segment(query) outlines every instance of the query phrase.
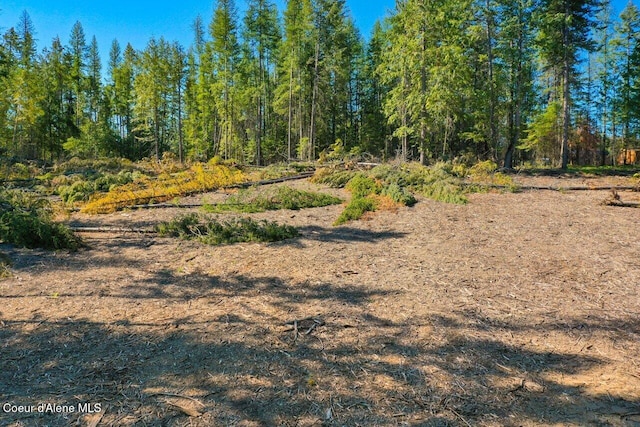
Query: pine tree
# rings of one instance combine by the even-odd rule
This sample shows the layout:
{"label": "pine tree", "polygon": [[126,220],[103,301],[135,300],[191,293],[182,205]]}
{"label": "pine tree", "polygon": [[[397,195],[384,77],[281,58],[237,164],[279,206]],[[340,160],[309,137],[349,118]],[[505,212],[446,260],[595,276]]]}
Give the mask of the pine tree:
{"label": "pine tree", "polygon": [[591,50],[593,46],[591,40],[590,30],[598,2],[597,0],[542,0],[539,12],[540,32],[538,38],[541,54],[547,69],[557,69],[560,77],[560,82],[562,106],[562,127],[560,152],[561,160],[561,168],[566,169],[569,162],[569,137],[571,122],[571,109],[573,105],[571,94],[571,86],[576,81],[577,67],[580,52],[584,50]]}
{"label": "pine tree", "polygon": [[289,0],[284,15],[284,36],[281,42],[277,68],[279,85],[275,88],[274,110],[283,117],[286,123],[287,159],[291,160],[294,156],[294,152],[306,152],[305,146],[308,139],[305,135],[307,111],[303,100],[311,93],[309,82],[307,64],[312,55],[312,40],[314,28],[313,21],[313,12],[310,0]]}
{"label": "pine tree", "polygon": [[255,103],[254,109],[256,117],[254,128],[255,151],[253,156],[256,164],[261,165],[263,156],[262,149],[263,139],[270,125],[272,102],[274,61],[280,37],[279,24],[277,18],[277,11],[273,3],[266,0],[250,0],[245,18],[245,32],[244,39],[248,44],[248,54],[256,66],[250,68],[255,75],[249,79],[255,83],[255,95],[251,103]]}
{"label": "pine tree", "polygon": [[385,158],[390,154],[387,145],[388,137],[388,131],[383,109],[383,102],[387,95],[389,90],[377,76],[376,71],[381,65],[387,37],[380,21],[376,21],[373,27],[362,67],[362,127],[360,137],[360,146],[362,151],[377,155],[381,155]]}
{"label": "pine tree", "polygon": [[73,95],[75,102],[75,124],[79,129],[83,121],[83,113],[84,93],[86,74],[86,60],[87,50],[85,33],[81,23],[78,20],[74,25],[71,32],[69,43],[69,48],[72,60],[71,76],[73,81]]}
{"label": "pine tree", "polygon": [[108,95],[110,100],[111,116],[116,132],[116,146],[115,150],[120,156],[136,157],[140,154],[136,152],[133,135],[133,114],[134,96],[135,64],[137,61],[137,54],[133,48],[129,43],[126,47],[123,54],[120,53],[120,44],[114,39],[110,52],[109,69],[109,84],[107,88]]}
{"label": "pine tree", "polygon": [[[617,64],[613,61],[614,55],[614,31],[610,1],[603,2],[602,10],[598,14],[596,18],[600,24],[596,29],[595,35],[597,48],[595,61],[596,65],[597,94],[595,104],[599,107],[600,135],[600,165],[604,166],[607,159],[607,151],[613,152],[612,147],[609,147],[608,140],[613,142],[615,137],[610,130],[613,123],[612,117],[613,113],[612,105],[615,79],[614,76],[617,75]],[[608,135],[613,136],[608,139]],[[612,161],[615,157],[611,156]]]}
{"label": "pine tree", "polygon": [[60,40],[56,37],[53,41],[50,49],[44,52],[42,63],[42,73],[41,78],[45,81],[46,94],[43,103],[43,110],[42,133],[45,140],[47,150],[52,156],[61,154],[64,145],[69,138],[79,138],[79,130],[74,124],[73,105],[69,105],[69,95],[72,84],[70,73],[71,64]]}
{"label": "pine tree", "polygon": [[145,49],[140,54],[137,62],[139,70],[134,81],[134,92],[136,96],[134,111],[137,124],[137,139],[144,144],[152,142],[152,152],[156,161],[160,161],[160,156],[168,146],[167,129],[171,109],[169,100],[172,86],[170,78],[170,59],[171,51],[170,44],[162,38],[158,40],[152,38]]}
{"label": "pine tree", "polygon": [[32,158],[39,158],[41,150],[35,129],[38,121],[42,115],[42,101],[45,95],[43,82],[39,77],[38,63],[35,56],[35,30],[29,15],[25,10],[21,16],[16,30],[10,30],[6,38],[9,42],[9,49],[15,53],[17,66],[12,69],[7,83],[9,91],[9,117],[12,117],[11,130],[11,149],[14,154]]}
{"label": "pine tree", "polygon": [[535,4],[533,0],[501,0],[499,9],[500,13],[500,33],[497,40],[496,54],[500,59],[505,69],[506,89],[505,99],[506,109],[506,135],[507,145],[504,154],[504,168],[511,169],[513,165],[515,150],[523,136],[524,129],[534,106],[532,101],[535,97],[534,89],[534,64],[535,52],[533,46],[534,32],[535,28],[532,19]]}
{"label": "pine tree", "polygon": [[474,17],[471,1],[453,2],[442,0],[426,3],[415,0],[398,3],[398,11],[390,20],[389,46],[385,51],[378,74],[384,83],[390,85],[389,95],[385,103],[385,112],[391,124],[395,126],[393,135],[400,139],[400,157],[404,159],[409,157],[410,140],[416,143],[422,162],[439,152],[442,158],[457,152],[459,148],[455,145],[459,138],[457,127],[462,125],[466,113],[465,109],[472,94],[473,88],[470,48]]}
{"label": "pine tree", "polygon": [[239,51],[237,32],[236,12],[233,0],[219,0],[210,27],[210,34],[212,39],[210,46],[212,73],[216,78],[209,89],[217,98],[217,109],[220,113],[218,138],[219,142],[216,146],[221,148],[225,158],[234,158],[243,162],[243,147],[238,146],[242,139],[238,137],[237,121],[236,117],[237,113],[235,102],[236,93],[235,82]]}
{"label": "pine tree", "polygon": [[178,157],[181,164],[184,160],[183,119],[183,97],[185,81],[187,73],[186,68],[187,64],[186,61],[187,57],[182,46],[176,42],[172,44],[171,49],[169,71],[169,77],[172,91],[171,98],[173,123],[172,124],[174,137],[174,141],[177,145]]}
{"label": "pine tree", "polygon": [[633,131],[633,125],[638,119],[639,115],[636,110],[635,93],[638,89],[633,87],[639,72],[640,74],[640,68],[634,56],[634,52],[637,50],[640,43],[640,11],[633,2],[629,2],[621,14],[619,23],[616,26],[616,37],[614,41],[614,45],[616,49],[617,63],[618,70],[620,71],[620,77],[617,90],[618,94],[617,104],[619,113],[619,119],[622,125],[623,149],[625,151],[630,147]]}

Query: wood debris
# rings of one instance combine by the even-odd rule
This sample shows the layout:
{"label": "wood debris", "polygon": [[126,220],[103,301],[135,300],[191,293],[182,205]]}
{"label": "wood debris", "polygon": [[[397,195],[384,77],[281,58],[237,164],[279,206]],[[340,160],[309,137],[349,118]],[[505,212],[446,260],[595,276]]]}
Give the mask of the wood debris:
{"label": "wood debris", "polygon": [[616,189],[612,189],[609,197],[603,201],[603,205],[609,206],[626,207],[639,207],[640,203],[634,202],[623,202],[619,194]]}

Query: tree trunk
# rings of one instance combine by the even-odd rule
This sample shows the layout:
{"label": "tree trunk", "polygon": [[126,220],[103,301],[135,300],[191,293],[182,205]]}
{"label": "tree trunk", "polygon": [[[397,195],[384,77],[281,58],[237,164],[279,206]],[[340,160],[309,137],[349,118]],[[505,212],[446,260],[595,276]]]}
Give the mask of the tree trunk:
{"label": "tree trunk", "polygon": [[159,126],[158,119],[159,121],[159,116],[158,107],[154,108],[154,129],[155,151],[155,155],[156,161],[159,161]]}
{"label": "tree trunk", "polygon": [[183,146],[182,118],[182,101],[181,86],[179,81],[178,83],[178,140],[179,162],[182,164],[184,161]]}
{"label": "tree trunk", "polygon": [[494,73],[493,38],[493,32],[492,19],[490,13],[490,0],[486,0],[486,21],[488,66],[489,92],[489,146],[494,148],[493,158],[498,159],[498,145],[496,135],[497,133],[495,119],[495,102]]}
{"label": "tree trunk", "polygon": [[292,63],[290,68],[289,85],[288,113],[287,139],[287,155],[289,163],[292,159],[292,124],[293,110],[292,106],[293,96],[293,65]]}
{"label": "tree trunk", "polygon": [[315,130],[315,117],[317,105],[318,79],[319,50],[319,43],[317,40],[315,48],[314,73],[314,77],[312,98],[312,102],[310,123],[309,146],[309,156],[308,160],[313,160],[315,157],[315,137],[316,139]]}
{"label": "tree trunk", "polygon": [[570,108],[570,66],[571,66],[569,58],[569,29],[567,23],[569,16],[568,3],[567,3],[564,20],[563,29],[563,45],[564,55],[562,75],[563,93],[563,122],[561,148],[561,168],[565,170],[568,166],[569,158],[569,143]]}

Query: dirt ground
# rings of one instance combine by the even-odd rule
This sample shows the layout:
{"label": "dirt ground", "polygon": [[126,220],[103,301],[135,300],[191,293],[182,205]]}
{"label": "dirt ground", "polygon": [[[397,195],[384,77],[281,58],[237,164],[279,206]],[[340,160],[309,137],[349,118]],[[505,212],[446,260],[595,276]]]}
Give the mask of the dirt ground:
{"label": "dirt ground", "polygon": [[[333,228],[341,206],[253,215],[298,226],[302,237],[278,243],[212,247],[193,242],[132,233],[84,235],[89,248],[74,253],[37,251],[0,247],[13,261],[12,276],[0,282],[0,426],[440,426],[640,426],[640,209],[603,206],[607,191],[526,191],[471,195],[468,205],[450,205],[422,199],[414,207],[376,213],[368,219]],[[101,216],[73,215],[71,224],[147,227],[185,211],[173,208],[122,212]],[[627,178],[515,177],[520,183],[547,185],[625,185]],[[348,196],[340,190],[330,190],[304,181],[286,184]],[[623,201],[639,201],[638,193],[621,192]],[[18,412],[17,405],[36,406],[32,413]],[[38,412],[39,404],[64,405],[53,408]],[[211,193],[208,200],[225,198]]]}

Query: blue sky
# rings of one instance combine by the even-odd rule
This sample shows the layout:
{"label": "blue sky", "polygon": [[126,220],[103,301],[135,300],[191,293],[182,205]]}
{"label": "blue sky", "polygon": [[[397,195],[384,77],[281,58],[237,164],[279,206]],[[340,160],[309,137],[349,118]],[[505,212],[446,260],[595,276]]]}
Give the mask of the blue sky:
{"label": "blue sky", "polygon": [[[103,58],[107,57],[112,40],[117,37],[123,48],[128,41],[137,49],[143,49],[150,38],[163,36],[170,41],[177,41],[186,47],[190,45],[193,39],[191,26],[196,16],[200,14],[207,25],[210,21],[213,9],[213,0],[150,1],[146,0],[75,1],[47,0],[3,0],[0,4],[0,28],[1,32],[17,24],[23,9],[28,12],[35,26],[39,50],[50,45],[53,38],[58,35],[63,43],[67,44],[72,27],[77,20],[82,23],[88,41],[95,35]],[[395,4],[395,0],[347,0],[347,5],[363,36],[368,37],[375,20],[386,15]],[[616,13],[626,4],[628,0],[613,0]],[[245,7],[245,0],[235,0],[241,15]],[[284,10],[286,0],[274,0],[280,10]]]}
{"label": "blue sky", "polygon": [[[150,1],[146,0],[77,1],[32,0],[1,0],[0,5],[0,31],[4,32],[9,28],[16,25],[23,10],[27,10],[35,26],[39,49],[50,45],[53,38],[57,35],[65,45],[76,20],[82,23],[88,42],[95,34],[103,58],[107,54],[113,39],[117,38],[123,48],[128,41],[137,49],[143,49],[150,38],[163,36],[170,41],[178,41],[186,47],[190,45],[193,39],[191,26],[197,15],[201,15],[206,25],[210,22],[213,12],[213,0]],[[348,7],[363,35],[367,38],[376,19],[385,15],[387,11],[395,5],[395,0],[347,0]],[[245,9],[245,0],[236,0],[240,19]],[[274,0],[280,11],[284,10],[286,0]]]}

